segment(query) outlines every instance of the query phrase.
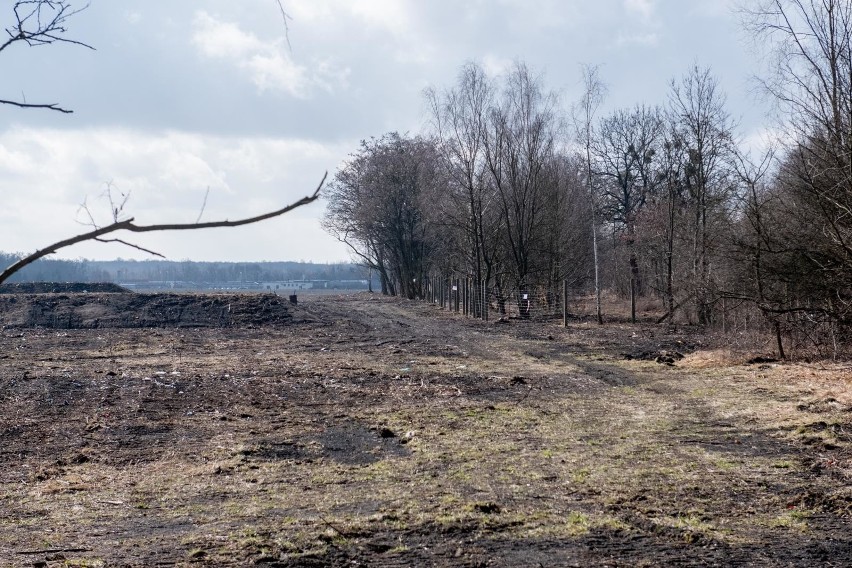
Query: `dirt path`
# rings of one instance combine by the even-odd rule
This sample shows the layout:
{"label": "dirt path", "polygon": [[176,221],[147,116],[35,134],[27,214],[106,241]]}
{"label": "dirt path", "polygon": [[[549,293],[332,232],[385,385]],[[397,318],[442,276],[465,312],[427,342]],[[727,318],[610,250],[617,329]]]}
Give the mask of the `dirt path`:
{"label": "dirt path", "polygon": [[[0,565],[21,566],[410,566],[846,566],[851,564],[850,407],[849,366],[736,365],[700,348],[700,336],[637,326],[535,326],[521,322],[483,324],[419,303],[356,296],[314,298],[272,326],[180,329],[5,329],[0,342]],[[694,349],[674,366],[624,358],[624,354]]]}

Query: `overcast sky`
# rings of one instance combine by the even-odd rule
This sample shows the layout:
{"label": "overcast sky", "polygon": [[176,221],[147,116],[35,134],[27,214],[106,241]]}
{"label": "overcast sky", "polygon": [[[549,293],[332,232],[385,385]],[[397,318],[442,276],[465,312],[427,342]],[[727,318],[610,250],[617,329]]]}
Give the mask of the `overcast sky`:
{"label": "overcast sky", "polygon": [[[546,86],[560,92],[566,111],[580,96],[580,64],[598,64],[610,91],[602,113],[638,103],[665,104],[671,79],[685,74],[693,63],[712,68],[728,98],[729,113],[740,122],[740,137],[756,138],[767,120],[750,78],[758,69],[755,47],[747,42],[730,2],[723,0],[287,0],[289,44],[276,0],[92,0],[89,7],[68,21],[68,37],[93,45],[94,51],[73,45],[15,46],[0,53],[0,98],[59,104],[74,110],[74,114],[0,106],[0,251],[28,252],[86,229],[77,210],[84,199],[101,224],[109,220],[109,206],[102,197],[108,182],[116,191],[131,194],[126,211],[140,223],[195,221],[209,189],[203,221],[248,216],[280,207],[312,191],[326,170],[331,176],[360,140],[392,131],[419,133],[426,124],[423,88],[451,86],[463,63],[476,60],[495,76],[519,59],[544,76]],[[175,260],[348,260],[347,249],[322,232],[319,223],[325,204],[316,203],[275,220],[237,229],[145,235],[135,241]],[[118,245],[92,243],[65,249],[59,258],[147,258],[139,252]],[[0,13],[5,28],[10,22],[11,9]]]}

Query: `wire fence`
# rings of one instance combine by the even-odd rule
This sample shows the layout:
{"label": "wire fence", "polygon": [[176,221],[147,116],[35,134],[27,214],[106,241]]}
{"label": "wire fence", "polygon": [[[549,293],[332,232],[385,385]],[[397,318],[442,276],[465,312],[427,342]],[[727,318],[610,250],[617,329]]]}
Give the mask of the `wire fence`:
{"label": "wire fence", "polygon": [[[753,302],[729,299],[723,296],[712,304],[709,322],[702,326],[718,344],[740,349],[767,351],[777,350],[780,356],[826,358],[835,359],[852,354],[852,327],[831,320],[818,312],[800,312],[777,315],[763,313]],[[449,311],[484,320],[516,319],[541,323],[558,322],[567,327],[570,321],[595,319],[594,298],[586,293],[576,296],[570,295],[567,281],[557,288],[539,286],[522,289],[487,285],[470,278],[435,278],[426,279],[424,299]],[[630,300],[609,291],[603,293],[605,305],[603,319],[610,322],[696,326],[697,314],[694,308],[683,302],[677,302],[675,310],[667,309],[663,299],[650,295]]]}
{"label": "wire fence", "polygon": [[432,278],[427,281],[425,295],[426,300],[448,310],[471,317],[486,320],[504,318],[515,318],[535,320],[560,320],[567,321],[568,289],[566,283],[558,290],[541,287],[532,287],[528,289],[508,288],[496,286],[489,286],[469,278],[450,279]]}

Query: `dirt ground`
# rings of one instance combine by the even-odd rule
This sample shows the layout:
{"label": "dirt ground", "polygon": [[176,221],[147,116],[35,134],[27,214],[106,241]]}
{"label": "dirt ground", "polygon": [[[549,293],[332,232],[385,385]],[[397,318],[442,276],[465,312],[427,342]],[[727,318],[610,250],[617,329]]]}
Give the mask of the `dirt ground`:
{"label": "dirt ground", "polygon": [[[271,296],[132,297],[126,294],[90,293],[3,296],[0,313],[0,565],[5,566],[827,566],[852,566],[852,364],[745,363],[749,356],[710,349],[695,331],[647,325],[572,323],[480,322],[421,303],[363,295],[313,297],[293,307]],[[164,313],[163,327],[147,327]]]}

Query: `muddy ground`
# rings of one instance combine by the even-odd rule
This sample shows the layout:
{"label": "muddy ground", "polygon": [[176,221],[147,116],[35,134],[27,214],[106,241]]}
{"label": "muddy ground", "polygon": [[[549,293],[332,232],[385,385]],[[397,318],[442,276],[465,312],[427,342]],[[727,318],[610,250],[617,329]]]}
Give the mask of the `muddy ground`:
{"label": "muddy ground", "polygon": [[[157,328],[139,325],[139,299],[123,294],[19,295],[3,308],[0,362],[0,566],[852,566],[852,410],[852,367],[847,363],[800,364],[746,363],[749,355],[711,349],[695,331],[647,325],[611,325],[473,321],[426,304],[361,295],[310,298],[293,307],[269,297],[199,297],[190,302],[193,325],[174,319]],[[229,302],[232,314],[266,309],[264,317],[225,321],[222,310]]]}

